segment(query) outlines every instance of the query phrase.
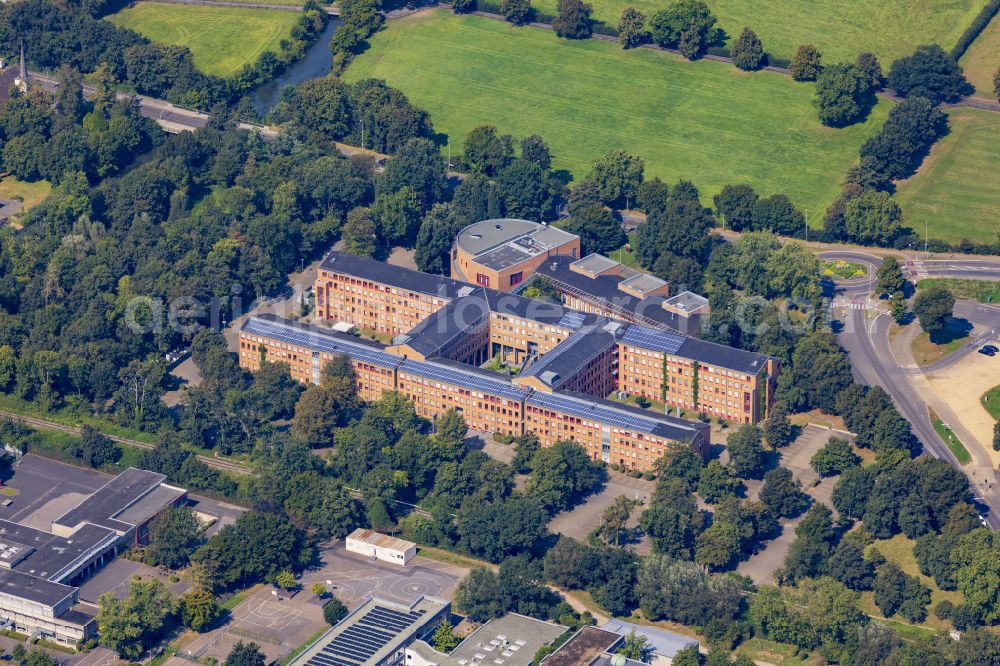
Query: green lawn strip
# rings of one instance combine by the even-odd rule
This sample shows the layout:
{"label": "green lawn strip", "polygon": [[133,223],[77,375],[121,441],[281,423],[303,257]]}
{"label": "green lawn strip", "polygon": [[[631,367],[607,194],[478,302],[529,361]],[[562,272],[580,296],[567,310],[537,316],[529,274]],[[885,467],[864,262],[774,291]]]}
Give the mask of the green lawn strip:
{"label": "green lawn strip", "polygon": [[255,591],[256,586],[249,588],[241,591],[235,594],[220,605],[220,608],[231,611],[250,596]]}
{"label": "green lawn strip", "polygon": [[956,299],[964,299],[973,300],[983,303],[989,303],[1000,302],[1000,281],[985,281],[966,279],[936,278],[926,278],[916,282],[917,289],[925,289],[933,287],[942,287],[948,289]]}
{"label": "green lawn strip", "polygon": [[994,243],[1000,230],[1000,170],[996,169],[996,157],[1000,152],[1000,114],[978,109],[962,108],[948,110],[950,133],[937,142],[916,175],[899,183],[896,198],[903,211],[903,225],[911,227],[917,235],[953,242],[967,239]]}
{"label": "green lawn strip", "polygon": [[[887,71],[893,60],[910,53],[920,44],[939,43],[946,50],[951,49],[988,0],[952,0],[945,2],[902,0],[882,0],[878,2],[862,2],[850,0],[705,0],[731,43],[746,25],[758,34],[766,51],[779,58],[790,59],[800,44],[814,44],[819,48],[826,63],[852,60],[862,51],[875,52]],[[612,27],[617,26],[623,7],[633,6],[649,16],[671,4],[669,0],[592,0],[595,18]],[[556,15],[557,0],[533,0],[532,5],[546,14]]]}
{"label": "green lawn strip", "polygon": [[255,62],[263,51],[279,52],[281,40],[289,37],[293,26],[299,18],[298,12],[217,6],[194,6],[148,2],[142,2],[126,8],[106,18],[118,26],[131,29],[156,42],[188,47],[191,51],[195,65],[205,73],[224,77],[236,73],[246,64]]}
{"label": "green lawn strip", "polygon": [[933,410],[929,410],[933,427],[937,433],[948,446],[959,462],[964,465],[971,462],[971,456],[963,444],[950,428],[935,414]]}
{"label": "green lawn strip", "polygon": [[329,630],[329,627],[318,631],[312,635],[304,642],[283,659],[279,662],[279,666],[286,666],[313,643]]}
{"label": "green lawn strip", "polygon": [[51,184],[46,180],[30,182],[19,181],[15,176],[8,176],[0,180],[0,198],[7,199],[17,199],[22,201],[26,211],[46,198],[51,191]]}
{"label": "green lawn strip", "polygon": [[994,419],[1000,421],[1000,386],[996,386],[982,395],[980,399],[982,405]]}
{"label": "green lawn strip", "polygon": [[959,61],[964,71],[966,78],[976,87],[975,96],[988,99],[996,100],[997,96],[993,82],[993,78],[1000,63],[1000,16],[995,16],[986,27],[973,42]]}
{"label": "green lawn strip", "polygon": [[553,32],[508,24],[476,16],[454,16],[446,10],[433,10],[392,22],[369,39],[370,48],[355,59],[343,77],[351,82],[375,76],[404,91],[416,105],[429,110],[436,132],[447,134],[453,155],[461,152],[463,136],[471,129],[487,122],[517,138],[540,133],[552,147],[555,169],[566,169],[578,179],[588,175],[592,162],[613,148],[623,148],[644,157],[647,177],[658,176],[669,182],[692,178],[706,202],[727,183],[750,182],[764,195],[785,192],[818,226],[829,203],[839,195],[841,175],[856,161],[859,148],[882,124],[891,104],[881,101],[865,123],[842,129],[823,128],[816,116],[813,84],[796,83],[785,75],[768,72],[744,73],[727,64],[709,61],[690,62],[673,55],[646,49],[624,52],[615,44],[597,40],[560,40]]}

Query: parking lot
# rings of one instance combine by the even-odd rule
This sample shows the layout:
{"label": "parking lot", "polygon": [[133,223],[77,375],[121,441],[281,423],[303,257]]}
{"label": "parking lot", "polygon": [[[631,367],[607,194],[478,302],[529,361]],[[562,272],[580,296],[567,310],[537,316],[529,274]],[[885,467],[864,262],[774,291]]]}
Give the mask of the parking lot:
{"label": "parking lot", "polygon": [[321,554],[322,568],[307,571],[301,579],[307,590],[313,582],[332,583],[331,591],[351,609],[359,605],[366,596],[373,594],[384,599],[401,603],[410,603],[423,594],[451,600],[459,581],[468,573],[466,569],[449,565],[418,556],[412,559],[409,564],[402,566],[372,560],[363,556],[347,552],[342,541],[323,550]]}
{"label": "parking lot", "polygon": [[80,589],[79,596],[81,601],[96,605],[101,595],[107,592],[113,593],[117,598],[122,599],[127,595],[130,586],[137,575],[141,581],[160,580],[174,595],[179,596],[189,589],[190,583],[182,578],[176,582],[172,582],[168,573],[151,566],[119,557],[86,581]]}
{"label": "parking lot", "polygon": [[[619,496],[623,495],[630,499],[639,499],[648,507],[650,497],[655,487],[655,482],[641,479],[635,479],[619,472],[609,471],[607,484],[600,492],[589,497],[583,502],[570,510],[556,515],[549,524],[550,531],[586,542],[588,534],[601,524],[603,513],[614,501]],[[637,546],[637,551],[641,553],[649,553],[649,540],[644,538]],[[642,507],[637,507],[633,511],[629,526],[636,526]]]}

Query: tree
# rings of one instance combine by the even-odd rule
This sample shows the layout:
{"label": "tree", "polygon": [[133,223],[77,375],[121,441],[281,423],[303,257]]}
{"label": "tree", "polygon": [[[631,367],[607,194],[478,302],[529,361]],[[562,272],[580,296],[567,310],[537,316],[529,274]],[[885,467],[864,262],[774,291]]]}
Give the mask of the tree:
{"label": "tree", "polygon": [[203,589],[194,589],[181,597],[181,619],[183,624],[194,631],[201,632],[210,626],[221,614],[221,609],[211,592]]}
{"label": "tree", "polygon": [[857,57],[854,64],[862,80],[867,86],[869,90],[878,90],[882,88],[885,82],[881,65],[875,55],[870,52],[861,52]]}
{"label": "tree", "polygon": [[449,621],[445,618],[438,626],[432,638],[431,643],[435,650],[447,654],[454,650],[462,640],[454,634],[453,627]]}
{"label": "tree", "polygon": [[645,635],[639,635],[634,629],[626,636],[622,645],[617,652],[629,659],[640,662],[646,662],[653,649]]}
{"label": "tree", "polygon": [[584,449],[574,442],[562,440],[550,447],[541,449],[533,456],[531,464],[532,473],[526,486],[526,492],[541,503],[546,510],[554,514],[568,507],[571,500],[583,494],[593,491],[604,478],[603,472],[597,463],[591,460]]}
{"label": "tree", "polygon": [[423,272],[445,275],[450,274],[450,250],[459,230],[459,223],[455,216],[453,207],[448,204],[436,204],[423,217],[416,241],[414,259],[418,269]]}
{"label": "tree", "polygon": [[739,69],[747,71],[754,71],[759,69],[763,66],[766,56],[759,37],[749,27],[744,27],[740,34],[734,42],[731,49],[731,57],[734,63]]}
{"label": "tree", "polygon": [[967,607],[987,623],[994,624],[1000,620],[1000,564],[1000,537],[984,528],[979,528],[960,536],[950,555],[951,561],[955,569],[954,578],[957,589],[963,593]]}
{"label": "tree", "polygon": [[646,15],[633,7],[630,6],[623,9],[621,15],[617,28],[619,44],[625,49],[635,48],[646,42],[649,38],[649,33],[645,30]]}
{"label": "tree", "polygon": [[530,4],[530,0],[501,0],[500,7],[501,14],[505,17],[508,22],[518,26],[523,25],[529,21],[533,12]]}
{"label": "tree", "polygon": [[901,325],[905,323],[905,319],[908,312],[908,306],[906,298],[901,291],[897,291],[890,296],[889,301],[889,311],[896,323]]}
{"label": "tree", "polygon": [[816,96],[812,102],[817,108],[820,121],[825,125],[833,127],[842,127],[853,123],[861,119],[864,113],[864,109],[861,104],[863,95],[866,89],[856,68],[850,64],[839,63],[822,68],[816,79]]}
{"label": "tree", "polygon": [[557,18],[553,21],[552,26],[558,36],[569,39],[579,39],[591,37],[592,31],[592,5],[581,0],[557,0]]}
{"label": "tree", "polygon": [[912,55],[901,58],[893,62],[886,80],[889,87],[902,97],[924,97],[935,105],[945,102],[956,102],[970,92],[970,87],[964,76],[962,68],[937,44],[918,46]]}
{"label": "tree", "polygon": [[111,593],[101,594],[97,618],[101,643],[127,659],[136,660],[153,642],[163,629],[167,621],[177,611],[177,603],[163,583],[157,580],[132,583],[125,598],[120,600]]}
{"label": "tree", "polygon": [[697,645],[691,645],[677,652],[673,658],[672,662],[672,666],[700,666],[702,663],[701,655],[699,653]]}
{"label": "tree", "polygon": [[783,467],[777,467],[767,472],[764,477],[764,484],[760,492],[760,500],[777,516],[784,518],[793,518],[809,506],[809,499],[801,489],[801,483],[793,477],[791,471]]}
{"label": "tree", "polygon": [[872,245],[889,246],[899,231],[903,211],[889,193],[871,190],[866,190],[846,203],[844,210],[844,224],[848,238],[858,243]]}
{"label": "tree", "polygon": [[876,273],[877,281],[877,288],[880,294],[886,294],[891,295],[902,291],[906,282],[902,272],[901,266],[898,260],[895,256],[890,255],[883,260]]}
{"label": "tree", "polygon": [[1000,69],[999,67],[993,77],[994,91],[994,95],[1000,100]]}
{"label": "tree", "polygon": [[996,451],[1000,451],[1000,422],[994,425],[993,437],[992,448]]}
{"label": "tree", "polygon": [[300,586],[293,572],[286,570],[277,573],[274,577],[274,585],[286,590],[293,590]]}
{"label": "tree", "polygon": [[256,643],[251,642],[245,643],[239,640],[226,657],[223,666],[263,666],[266,660],[265,656],[261,651]]}
{"label": "tree", "polygon": [[809,510],[795,529],[796,536],[787,553],[783,570],[783,575],[786,580],[793,583],[802,579],[817,576],[830,554],[835,534],[830,509],[821,503],[816,503]]}
{"label": "tree", "polygon": [[621,533],[626,527],[629,518],[634,507],[638,504],[638,500],[632,500],[623,495],[616,497],[612,504],[606,508],[603,514],[600,529],[602,534],[607,541],[613,541],[615,545],[619,545]]}
{"label": "tree", "polygon": [[563,229],[568,232],[580,236],[584,254],[594,253],[608,254],[624,245],[627,238],[620,224],[608,209],[600,205],[592,204],[576,211],[563,225]]}
{"label": "tree", "polygon": [[327,595],[328,591],[326,585],[321,582],[315,582],[310,585],[310,590],[316,598],[321,598]]}
{"label": "tree", "polygon": [[474,12],[477,8],[477,4],[476,0],[454,0],[452,4],[453,12],[456,14],[461,14]]}
{"label": "tree", "polygon": [[713,199],[717,212],[722,218],[726,226],[735,231],[751,230],[753,223],[752,215],[754,204],[758,201],[759,196],[750,184],[739,184],[737,185],[726,185]]}
{"label": "tree", "polygon": [[912,622],[917,623],[922,622],[926,617],[926,607],[930,601],[930,590],[920,582],[918,578],[905,574],[895,563],[887,562],[880,567],[876,576],[873,589],[874,593],[874,601],[882,613],[887,617],[891,617],[898,612]]}
{"label": "tree", "polygon": [[204,540],[204,531],[202,526],[191,509],[185,507],[165,509],[154,518],[149,527],[149,541],[146,552],[155,565],[172,569],[181,569],[187,565],[190,557]]}
{"label": "tree", "polygon": [[548,145],[540,135],[536,134],[532,134],[520,140],[521,159],[525,161],[533,164],[546,173],[551,168],[552,158],[551,151]]}
{"label": "tree", "polygon": [[797,49],[791,61],[789,69],[793,79],[797,81],[811,81],[816,80],[821,70],[821,55],[818,49],[813,45],[801,45]]}
{"label": "tree", "polygon": [[655,43],[667,48],[679,48],[688,59],[693,59],[701,54],[707,45],[716,40],[715,28],[716,18],[705,3],[698,0],[677,0],[666,8],[654,13],[649,22],[650,35]]}
{"label": "tree", "polygon": [[875,573],[874,566],[864,558],[863,549],[852,539],[845,537],[835,548],[826,564],[824,572],[854,591],[866,591],[871,589],[874,582]]}
{"label": "tree", "polygon": [[928,99],[921,97],[912,97],[904,100],[891,110],[881,130],[866,142],[859,153],[864,170],[872,174],[872,179],[881,185],[891,180],[904,178],[912,174],[930,148],[947,130],[948,119],[944,112]]}
{"label": "tree", "polygon": [[81,428],[81,442],[78,454],[83,461],[92,467],[98,468],[115,463],[121,457],[122,453],[117,444],[105,436],[93,426],[86,424]]}
{"label": "tree", "polygon": [[331,597],[329,602],[324,606],[323,611],[324,620],[332,626],[336,624],[347,615],[348,611],[345,605],[337,597]]}
{"label": "tree", "polygon": [[466,136],[462,161],[465,168],[470,172],[491,177],[499,175],[514,159],[513,138],[509,135],[500,135],[494,126],[488,125],[483,125],[472,129]]}
{"label": "tree", "polygon": [[759,199],[754,202],[751,211],[752,224],[755,231],[770,231],[779,235],[793,236],[801,233],[805,226],[805,217],[800,211],[796,209],[785,194],[776,194],[769,197]]}
{"label": "tree", "polygon": [[860,459],[854,452],[849,442],[839,438],[831,438],[824,447],[815,453],[809,463],[821,477],[835,476],[842,473],[848,469],[859,464]]}
{"label": "tree", "polygon": [[369,210],[365,208],[355,208],[349,212],[342,233],[342,238],[344,242],[343,250],[348,253],[363,257],[373,258],[379,249],[379,240],[377,234],[377,227],[370,214]]}
{"label": "tree", "polygon": [[588,179],[596,184],[601,202],[612,207],[622,208],[627,207],[628,203],[635,200],[640,185],[643,179],[644,165],[642,158],[620,149],[612,149],[599,160],[593,163],[593,169]]}
{"label": "tree", "polygon": [[407,187],[417,193],[421,203],[422,210],[426,211],[433,203],[443,200],[447,187],[447,167],[438,147],[429,139],[417,136],[409,138],[395,152],[393,159],[389,160],[378,182],[380,192],[392,193]]}
{"label": "tree", "polygon": [[922,329],[933,337],[945,331],[949,319],[952,315],[955,299],[951,292],[942,287],[932,287],[919,291],[914,301],[913,312],[918,318]]}
{"label": "tree", "polygon": [[727,437],[727,449],[729,453],[729,463],[737,477],[745,478],[760,478],[764,471],[764,456],[761,441],[761,433],[759,428],[751,424],[744,424]]}
{"label": "tree", "polygon": [[697,491],[704,501],[711,504],[717,503],[726,497],[735,496],[743,489],[743,484],[735,475],[731,467],[724,466],[714,459],[708,463],[701,471],[697,487]]}
{"label": "tree", "polygon": [[421,219],[421,204],[417,194],[411,187],[407,185],[392,193],[380,193],[376,198],[370,210],[370,214],[377,230],[377,234],[389,246],[402,245],[408,247],[412,246],[416,238]]}
{"label": "tree", "polygon": [[776,450],[784,447],[791,443],[794,433],[793,428],[788,416],[788,409],[784,402],[779,401],[772,407],[769,415],[762,425],[762,429],[764,437],[771,448]]}
{"label": "tree", "polygon": [[467,614],[470,619],[477,622],[484,622],[502,615],[504,610],[498,577],[493,572],[483,568],[478,567],[472,569],[459,584],[455,599],[457,608]]}
{"label": "tree", "polygon": [[547,176],[544,170],[533,162],[522,159],[515,159],[499,173],[496,179],[497,184],[503,192],[506,214],[526,219],[541,220],[552,216],[552,198]]}

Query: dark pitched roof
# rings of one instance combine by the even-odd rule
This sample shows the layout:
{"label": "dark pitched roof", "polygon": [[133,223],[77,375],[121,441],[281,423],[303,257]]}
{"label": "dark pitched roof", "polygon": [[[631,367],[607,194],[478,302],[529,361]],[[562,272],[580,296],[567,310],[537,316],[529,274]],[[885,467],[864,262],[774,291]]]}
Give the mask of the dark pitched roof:
{"label": "dark pitched roof", "polygon": [[618,339],[624,344],[639,347],[660,353],[670,354],[697,360],[705,363],[737,372],[753,375],[760,373],[766,366],[769,357],[759,353],[742,350],[718,344],[637,325],[631,323]]}
{"label": "dark pitched roof", "polygon": [[556,256],[548,259],[539,266],[535,273],[566,285],[589,296],[595,301],[647,319],[645,324],[690,335],[697,334],[700,330],[700,316],[685,318],[663,309],[662,304],[665,298],[656,294],[642,299],[620,290],[617,286],[628,277],[613,275],[599,275],[594,279],[569,268],[577,260],[566,256]]}
{"label": "dark pitched roof", "polygon": [[606,322],[606,318],[569,309],[561,305],[528,298],[518,294],[503,292],[489,289],[485,291],[491,311],[498,313],[530,320],[541,323],[575,330],[587,324],[594,324]]}
{"label": "dark pitched roof", "polygon": [[453,300],[417,324],[413,329],[394,339],[394,344],[405,344],[427,358],[437,355],[450,343],[459,337],[470,334],[473,329],[488,321],[490,311],[487,299],[480,288],[474,294]]}
{"label": "dark pitched roof", "polygon": [[386,284],[404,290],[451,299],[456,298],[475,289],[468,284],[446,277],[391,265],[387,263],[332,250],[321,264],[321,269],[345,274]]}
{"label": "dark pitched roof", "polygon": [[581,329],[533,363],[518,376],[525,377],[536,377],[552,389],[557,389],[578,371],[585,367],[589,362],[615,345],[615,336],[603,327],[592,324]]}

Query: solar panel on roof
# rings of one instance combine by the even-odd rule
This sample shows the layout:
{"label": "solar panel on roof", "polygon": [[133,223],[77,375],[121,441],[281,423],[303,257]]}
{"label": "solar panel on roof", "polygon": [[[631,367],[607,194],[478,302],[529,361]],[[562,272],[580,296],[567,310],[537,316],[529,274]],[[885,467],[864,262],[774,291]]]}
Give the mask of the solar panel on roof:
{"label": "solar panel on roof", "polygon": [[399,362],[398,357],[375,348],[339,339],[313,331],[252,317],[243,325],[242,330],[248,334],[261,336],[300,346],[316,351],[331,353],[343,353],[354,359],[384,367],[395,367]]}
{"label": "solar panel on roof", "polygon": [[563,327],[575,330],[583,325],[585,318],[585,314],[577,311],[568,311],[561,318],[557,325]]}
{"label": "solar panel on roof", "polygon": [[517,387],[497,377],[493,378],[472,372],[437,364],[410,360],[405,360],[400,367],[400,371],[408,372],[421,377],[454,385],[516,401],[521,400],[528,391]]}
{"label": "solar panel on roof", "polygon": [[684,337],[665,332],[636,325],[630,325],[622,335],[620,339],[622,343],[664,353],[674,354],[678,352],[685,341]]}

